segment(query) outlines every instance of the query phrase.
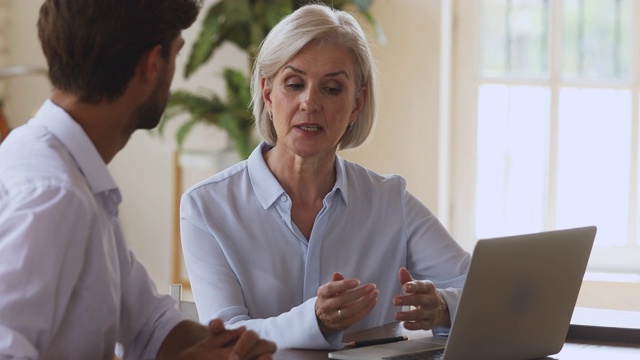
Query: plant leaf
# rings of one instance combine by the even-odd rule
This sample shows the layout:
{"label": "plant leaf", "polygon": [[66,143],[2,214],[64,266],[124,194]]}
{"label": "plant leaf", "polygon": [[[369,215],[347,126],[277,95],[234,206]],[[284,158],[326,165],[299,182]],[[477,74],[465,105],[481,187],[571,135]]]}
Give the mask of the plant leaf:
{"label": "plant leaf", "polygon": [[229,106],[244,108],[248,108],[251,98],[249,83],[249,80],[242,71],[230,68],[225,68],[223,71],[223,76],[225,80],[226,84],[227,102]]}
{"label": "plant leaf", "polygon": [[263,22],[266,26],[266,30],[263,36],[264,39],[270,30],[283,18],[294,11],[296,1],[286,0],[275,0],[273,1],[269,1],[269,5],[266,10],[263,17],[265,21]]}
{"label": "plant leaf", "polygon": [[185,77],[187,78],[211,58],[216,50],[226,41],[234,43],[242,49],[247,50],[251,45],[251,34],[247,30],[251,27],[252,19],[252,15],[249,0],[221,0],[209,9],[201,27],[197,38],[193,45],[190,57],[185,67]]}
{"label": "plant leaf", "polygon": [[221,35],[222,22],[224,22],[224,4],[225,0],[223,0],[210,7],[204,19],[197,38],[192,46],[190,55],[185,67],[184,77],[187,78],[198,68],[209,60],[213,53],[222,43],[225,40],[219,36]]}
{"label": "plant leaf", "polygon": [[[186,113],[190,115],[190,121],[202,122],[212,125],[218,125],[218,115],[223,112],[227,111],[227,107],[220,99],[217,95],[213,94],[209,97],[194,94],[184,90],[177,90],[171,96],[157,130],[161,135],[164,131],[165,127],[168,122],[179,115]],[[177,130],[176,137],[179,146],[193,126],[182,126]]]}
{"label": "plant leaf", "polygon": [[208,97],[194,94],[184,90],[180,90],[173,93],[172,94],[166,108],[170,111],[169,115],[174,114],[173,109],[177,108],[192,115],[196,116],[207,117],[207,115],[219,113],[226,110],[226,106],[215,93]]}
{"label": "plant leaf", "polygon": [[248,30],[254,20],[252,17],[251,6],[249,0],[233,0],[225,2],[226,24],[225,28],[222,29],[224,33],[223,35],[226,40],[235,44],[242,49],[245,50],[251,45],[251,35]]}
{"label": "plant leaf", "polygon": [[186,137],[197,123],[201,120],[195,117],[191,117],[190,119],[181,125],[178,129],[176,133],[176,140],[177,144],[180,149],[182,148]]}

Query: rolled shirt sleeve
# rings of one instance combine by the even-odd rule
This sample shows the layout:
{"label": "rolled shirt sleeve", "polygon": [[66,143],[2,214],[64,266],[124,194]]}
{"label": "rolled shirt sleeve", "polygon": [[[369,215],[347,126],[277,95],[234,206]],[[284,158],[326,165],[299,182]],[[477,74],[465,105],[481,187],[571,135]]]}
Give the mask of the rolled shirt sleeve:
{"label": "rolled shirt sleeve", "polygon": [[99,154],[81,127],[65,112],[48,99],[34,117],[26,124],[12,131],[0,146],[0,359],[112,359],[117,342],[121,342],[125,359],[155,358],[158,349],[168,332],[183,318],[168,295],[159,295],[147,273],[127,246],[118,216],[118,207],[121,201],[120,193]]}

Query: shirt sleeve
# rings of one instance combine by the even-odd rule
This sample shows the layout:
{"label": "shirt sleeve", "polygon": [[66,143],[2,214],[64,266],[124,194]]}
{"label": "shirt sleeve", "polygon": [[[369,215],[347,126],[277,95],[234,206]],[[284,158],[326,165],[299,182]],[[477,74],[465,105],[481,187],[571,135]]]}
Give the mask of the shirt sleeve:
{"label": "shirt sleeve", "polygon": [[[408,241],[407,268],[414,278],[421,280],[428,280],[432,281],[447,303],[452,321],[455,317],[462,290],[470,262],[470,255],[455,241],[442,224],[428,208],[403,187],[405,214]],[[448,330],[438,328],[435,332],[443,333]]]}
{"label": "shirt sleeve", "polygon": [[[184,258],[201,323],[206,323],[215,318],[221,318],[228,327],[244,326],[257,332],[261,337],[275,342],[279,348],[299,348],[334,349],[341,346],[342,332],[334,334],[329,338],[325,338],[321,332],[315,316],[315,307],[316,297],[311,298],[288,311],[273,317],[261,319],[251,317],[245,303],[243,290],[234,272],[234,267],[251,265],[244,261],[235,262],[227,257],[214,236],[207,230],[198,207],[188,195],[182,198],[181,211],[181,235]],[[264,297],[263,301],[269,301],[268,295],[259,294]]]}
{"label": "shirt sleeve", "polygon": [[123,353],[119,355],[124,359],[150,359],[155,358],[160,346],[168,334],[177,324],[185,319],[176,306],[176,301],[168,295],[162,295],[157,292],[155,285],[149,276],[146,270],[128,247],[124,246],[119,251],[121,259],[121,274],[122,278],[121,285],[122,294],[121,305],[121,326],[119,332],[118,341],[122,346]]}
{"label": "shirt sleeve", "polygon": [[[40,357],[40,352],[52,340],[52,336],[60,326],[76,282],[82,269],[85,260],[84,251],[92,224],[91,212],[88,204],[84,203],[81,196],[63,187],[50,187],[36,188],[26,187],[22,189],[12,189],[11,202],[8,196],[0,200],[0,295],[0,358],[34,359]],[[34,317],[27,314],[39,314]]]}

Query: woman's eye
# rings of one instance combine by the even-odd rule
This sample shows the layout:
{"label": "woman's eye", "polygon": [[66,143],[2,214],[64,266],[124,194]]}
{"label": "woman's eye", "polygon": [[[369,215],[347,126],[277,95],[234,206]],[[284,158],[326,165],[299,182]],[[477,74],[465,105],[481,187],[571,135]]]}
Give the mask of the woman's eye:
{"label": "woman's eye", "polygon": [[326,91],[330,94],[340,94],[341,92],[341,88],[335,87],[325,87]]}
{"label": "woman's eye", "polygon": [[304,85],[301,83],[287,83],[285,85],[287,89],[295,90],[303,88]]}

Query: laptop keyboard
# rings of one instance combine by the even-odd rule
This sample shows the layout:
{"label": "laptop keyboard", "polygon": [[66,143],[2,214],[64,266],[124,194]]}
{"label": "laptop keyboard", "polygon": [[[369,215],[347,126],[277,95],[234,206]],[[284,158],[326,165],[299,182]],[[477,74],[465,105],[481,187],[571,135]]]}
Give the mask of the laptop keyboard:
{"label": "laptop keyboard", "polygon": [[438,350],[430,350],[419,352],[409,354],[397,355],[383,358],[383,359],[394,360],[439,360],[443,359],[444,349],[440,349]]}

